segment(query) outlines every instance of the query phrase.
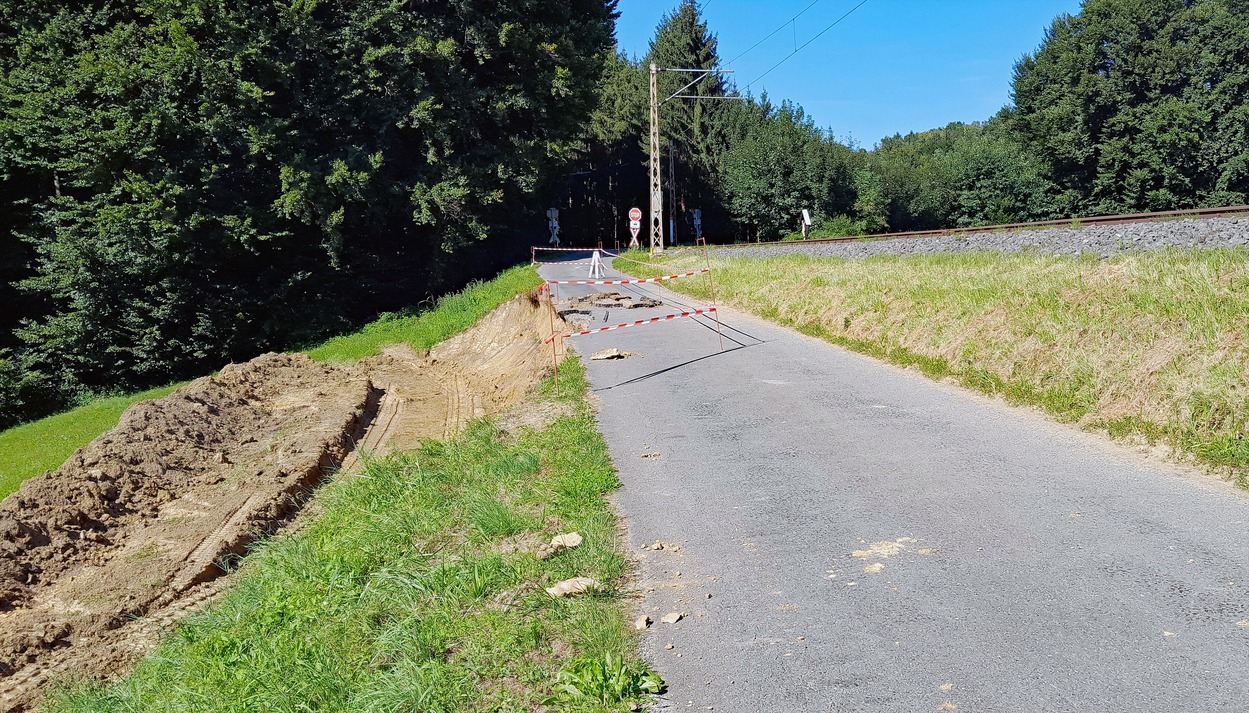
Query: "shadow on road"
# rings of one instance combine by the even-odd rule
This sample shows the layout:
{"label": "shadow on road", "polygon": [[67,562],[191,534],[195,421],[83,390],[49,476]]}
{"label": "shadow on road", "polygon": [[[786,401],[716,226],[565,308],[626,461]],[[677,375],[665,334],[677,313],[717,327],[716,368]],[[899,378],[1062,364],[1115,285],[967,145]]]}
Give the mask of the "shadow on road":
{"label": "shadow on road", "polygon": [[[679,369],[696,363],[705,360],[729,354],[729,353],[756,346],[767,342],[760,340],[750,344],[744,344],[721,351],[706,355],[633,378],[614,385],[593,389],[594,392],[600,392],[644,381]],[[714,331],[714,325],[710,328]]]}

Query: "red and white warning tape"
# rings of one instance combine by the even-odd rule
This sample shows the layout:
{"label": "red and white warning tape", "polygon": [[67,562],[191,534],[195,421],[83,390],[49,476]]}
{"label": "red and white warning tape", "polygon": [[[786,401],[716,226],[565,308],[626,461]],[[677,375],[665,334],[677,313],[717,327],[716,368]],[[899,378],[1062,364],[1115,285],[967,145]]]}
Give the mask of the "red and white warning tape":
{"label": "red and white warning tape", "polygon": [[680,274],[642,279],[610,280],[603,280],[595,281],[591,280],[579,281],[560,281],[548,280],[547,284],[595,285],[615,285],[636,284],[657,282],[693,276],[699,274],[709,272],[709,268],[704,268],[699,270]]}
{"label": "red and white warning tape", "polygon": [[534,266],[557,265],[564,266],[589,266],[593,264],[592,262],[542,262],[539,261],[531,263]]}
{"label": "red and white warning tape", "polygon": [[603,250],[602,254],[612,258],[615,260],[621,260],[653,268],[665,269],[672,266],[660,263],[641,261],[626,257]]}
{"label": "red and white warning tape", "polygon": [[553,251],[576,252],[592,252],[599,249],[595,247],[547,247],[531,246],[531,250],[536,251]]}
{"label": "red and white warning tape", "polygon": [[592,334],[624,328],[649,324],[717,312],[715,307],[663,316],[589,330],[564,334],[554,333],[549,337],[544,339],[544,343],[549,343],[557,337],[568,338]]}

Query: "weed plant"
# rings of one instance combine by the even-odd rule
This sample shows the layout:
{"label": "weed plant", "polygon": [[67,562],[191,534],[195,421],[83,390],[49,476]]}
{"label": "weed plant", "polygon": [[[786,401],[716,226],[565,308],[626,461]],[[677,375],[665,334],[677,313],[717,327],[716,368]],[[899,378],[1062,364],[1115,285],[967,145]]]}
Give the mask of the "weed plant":
{"label": "weed plant", "polygon": [[[759,259],[712,257],[719,300],[849,348],[1002,397],[1012,403],[1037,405],[1058,419],[1142,443],[1164,442],[1241,480],[1249,469],[1249,251],[1240,248],[1140,252],[1103,259],[1031,253],[966,253],[849,260],[793,256]],[[703,281],[668,282],[671,288],[707,299]],[[701,255],[671,256],[665,270],[703,264]],[[628,263],[619,266],[640,276],[653,276],[657,270]]]}
{"label": "weed plant", "polygon": [[[475,421],[459,440],[427,443],[416,451],[366,463],[359,473],[341,475],[317,494],[324,513],[302,532],[263,543],[246,561],[221,602],[186,622],[127,678],[110,685],[90,684],[64,689],[50,699],[46,710],[62,713],[117,711],[532,711],[548,702],[566,711],[622,711],[659,686],[658,679],[638,659],[620,604],[628,564],[618,549],[616,522],[603,497],[619,484],[588,404],[583,367],[571,359],[560,371],[559,398],[572,406],[571,415],[507,441],[490,421]],[[536,543],[573,529],[586,538],[581,547],[546,559],[514,545],[528,537]],[[590,576],[605,584],[603,591],[566,599],[551,599],[543,588],[573,576]]]}

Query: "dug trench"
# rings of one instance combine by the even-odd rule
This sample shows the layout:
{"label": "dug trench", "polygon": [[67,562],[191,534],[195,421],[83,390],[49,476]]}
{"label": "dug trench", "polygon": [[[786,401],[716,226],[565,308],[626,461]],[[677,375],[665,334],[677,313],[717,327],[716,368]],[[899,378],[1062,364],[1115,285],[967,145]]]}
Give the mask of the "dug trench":
{"label": "dug trench", "polygon": [[250,545],[292,523],[318,486],[339,471],[349,471],[360,451],[380,453],[458,434],[470,419],[497,414],[532,390],[551,363],[541,339],[550,332],[550,316],[536,296],[524,296],[502,305],[472,328],[420,354],[403,345],[351,365],[318,364],[304,355],[268,354],[195,381],[163,399],[136,404],[123,415],[118,426],[79,451],[57,470],[29,480],[0,505],[0,711],[30,711],[46,684],[63,679],[109,679],[127,671],[181,618],[211,601],[223,587],[223,576],[242,563]]}

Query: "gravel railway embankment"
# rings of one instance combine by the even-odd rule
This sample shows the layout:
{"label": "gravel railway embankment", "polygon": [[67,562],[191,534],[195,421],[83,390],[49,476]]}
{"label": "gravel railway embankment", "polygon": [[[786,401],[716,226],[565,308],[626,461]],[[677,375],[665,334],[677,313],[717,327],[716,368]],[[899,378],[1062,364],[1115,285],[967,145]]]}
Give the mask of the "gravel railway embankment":
{"label": "gravel railway embankment", "polygon": [[780,245],[723,249],[715,252],[718,257],[758,258],[792,254],[857,259],[879,256],[900,256],[974,251],[997,251],[1005,253],[1027,251],[1072,255],[1092,255],[1106,257],[1125,252],[1185,248],[1241,247],[1249,245],[1249,217],[1178,220],[1109,225],[1095,225],[1079,228],[1028,229],[1008,232],[988,232],[946,236],[839,243],[810,243],[796,242]]}

